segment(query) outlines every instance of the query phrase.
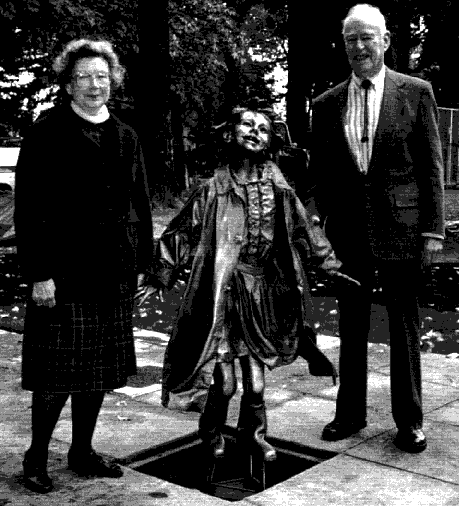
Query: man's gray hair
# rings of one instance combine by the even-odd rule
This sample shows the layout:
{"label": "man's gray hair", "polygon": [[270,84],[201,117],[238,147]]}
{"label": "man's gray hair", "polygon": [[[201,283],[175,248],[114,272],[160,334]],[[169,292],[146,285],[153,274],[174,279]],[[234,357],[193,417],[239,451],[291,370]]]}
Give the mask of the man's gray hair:
{"label": "man's gray hair", "polygon": [[356,19],[364,21],[367,23],[380,28],[381,34],[382,35],[387,32],[387,30],[385,18],[378,7],[368,4],[357,4],[350,9],[346,17],[343,21],[343,33],[346,26],[350,21]]}

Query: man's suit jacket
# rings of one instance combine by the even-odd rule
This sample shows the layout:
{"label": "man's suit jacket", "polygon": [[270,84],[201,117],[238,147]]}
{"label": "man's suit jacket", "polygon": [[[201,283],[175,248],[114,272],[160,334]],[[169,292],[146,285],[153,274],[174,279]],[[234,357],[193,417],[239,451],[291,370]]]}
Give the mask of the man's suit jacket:
{"label": "man's suit jacket", "polygon": [[386,68],[383,98],[370,162],[367,174],[361,173],[345,136],[344,129],[350,78],[317,98],[313,101],[311,160],[307,177],[309,206],[325,219],[325,231],[338,257],[344,262],[357,256],[369,254],[379,259],[401,259],[420,258],[423,233],[444,235],[444,193],[442,151],[438,128],[438,110],[430,84],[420,79],[400,74]]}

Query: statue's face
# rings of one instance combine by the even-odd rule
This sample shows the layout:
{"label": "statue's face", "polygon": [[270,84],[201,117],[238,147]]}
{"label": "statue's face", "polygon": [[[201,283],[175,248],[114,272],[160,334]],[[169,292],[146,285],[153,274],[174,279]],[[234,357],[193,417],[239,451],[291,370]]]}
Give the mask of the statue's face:
{"label": "statue's face", "polygon": [[271,127],[270,120],[264,115],[260,113],[251,111],[242,111],[240,121],[235,128],[236,142],[242,147],[252,153],[259,153],[266,149],[269,145],[271,134]]}

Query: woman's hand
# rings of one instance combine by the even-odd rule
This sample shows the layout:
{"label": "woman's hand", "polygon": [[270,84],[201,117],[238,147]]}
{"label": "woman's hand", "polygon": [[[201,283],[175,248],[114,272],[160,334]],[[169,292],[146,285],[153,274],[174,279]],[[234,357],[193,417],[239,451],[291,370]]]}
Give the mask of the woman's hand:
{"label": "woman's hand", "polygon": [[37,305],[42,306],[49,307],[53,307],[56,305],[55,294],[55,285],[53,279],[46,280],[48,281],[34,282],[33,287],[32,298]]}

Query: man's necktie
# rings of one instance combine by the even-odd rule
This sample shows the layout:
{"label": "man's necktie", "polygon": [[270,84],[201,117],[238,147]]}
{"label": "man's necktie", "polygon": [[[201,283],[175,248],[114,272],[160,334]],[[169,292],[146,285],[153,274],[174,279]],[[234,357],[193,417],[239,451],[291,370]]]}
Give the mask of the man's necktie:
{"label": "man's necktie", "polygon": [[361,86],[365,91],[364,117],[364,124],[363,135],[361,139],[361,143],[369,143],[369,131],[368,133],[369,124],[368,97],[369,89],[373,83],[368,79],[362,80]]}

